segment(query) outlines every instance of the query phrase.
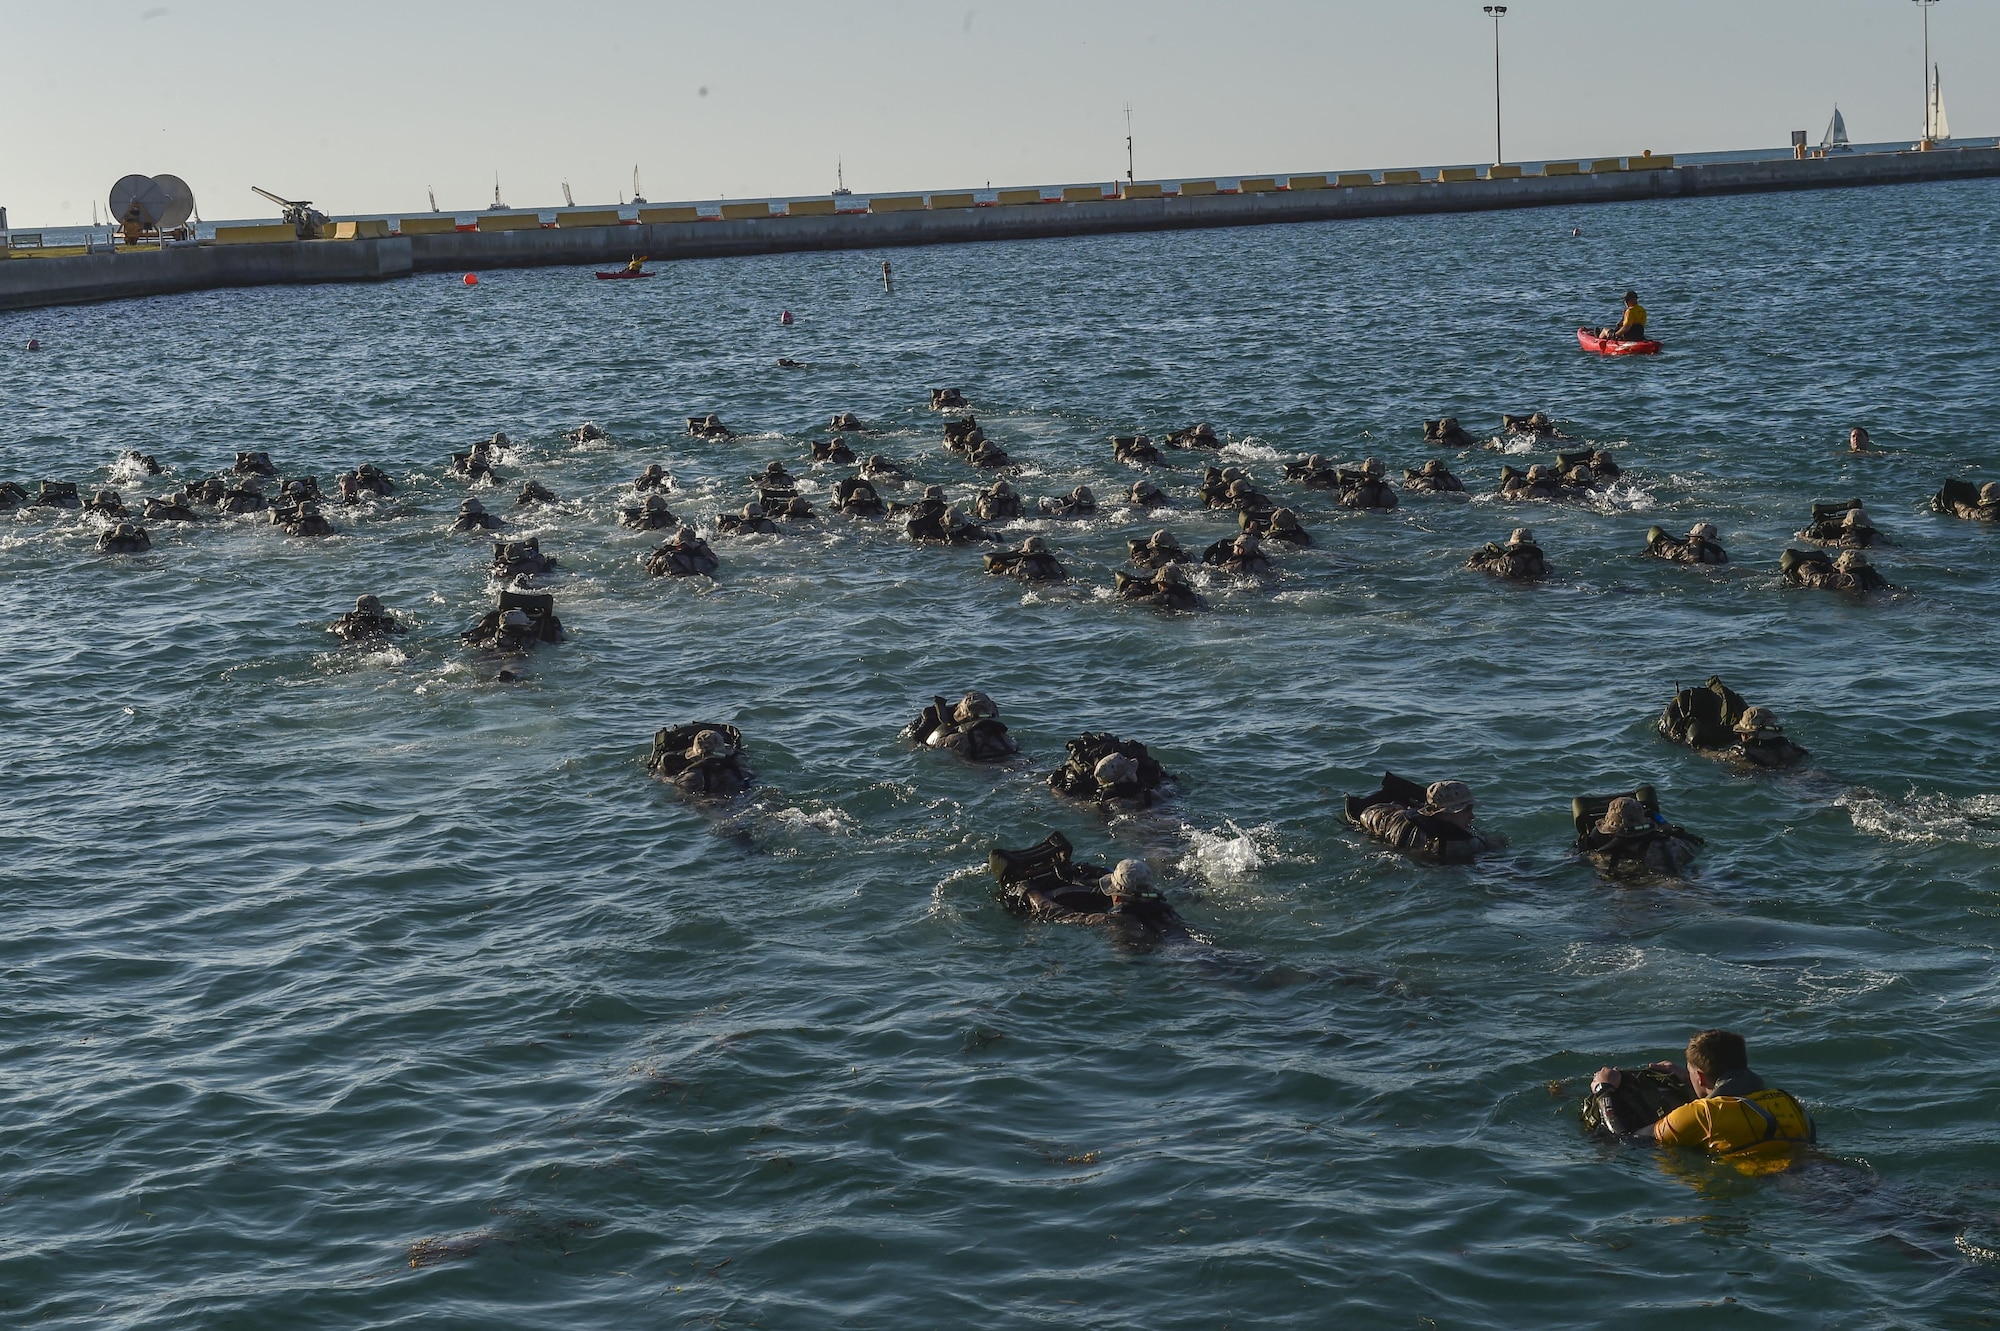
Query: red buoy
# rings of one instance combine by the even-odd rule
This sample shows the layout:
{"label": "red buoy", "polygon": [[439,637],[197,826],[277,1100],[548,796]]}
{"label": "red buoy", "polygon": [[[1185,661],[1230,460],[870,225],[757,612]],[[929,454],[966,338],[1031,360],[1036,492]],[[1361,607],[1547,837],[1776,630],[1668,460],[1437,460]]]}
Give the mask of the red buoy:
{"label": "red buoy", "polygon": [[475,273],[465,273],[463,280],[464,285],[469,286],[474,286],[478,285],[478,279]]}
{"label": "red buoy", "polygon": [[782,312],[781,317],[781,324],[785,326],[792,326],[795,322],[793,314],[788,310]]}

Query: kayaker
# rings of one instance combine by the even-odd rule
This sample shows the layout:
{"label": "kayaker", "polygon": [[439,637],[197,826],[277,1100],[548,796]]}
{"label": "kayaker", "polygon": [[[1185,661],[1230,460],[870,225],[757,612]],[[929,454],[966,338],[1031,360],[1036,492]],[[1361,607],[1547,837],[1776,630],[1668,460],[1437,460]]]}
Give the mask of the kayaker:
{"label": "kayaker", "polygon": [[1607,340],[1631,342],[1648,340],[1646,329],[1648,314],[1639,301],[1636,291],[1628,290],[1624,296],[1625,307],[1621,324],[1601,329],[1598,336]]}
{"label": "kayaker", "polygon": [[649,256],[639,255],[630,259],[624,271],[629,274],[637,274],[642,272]]}

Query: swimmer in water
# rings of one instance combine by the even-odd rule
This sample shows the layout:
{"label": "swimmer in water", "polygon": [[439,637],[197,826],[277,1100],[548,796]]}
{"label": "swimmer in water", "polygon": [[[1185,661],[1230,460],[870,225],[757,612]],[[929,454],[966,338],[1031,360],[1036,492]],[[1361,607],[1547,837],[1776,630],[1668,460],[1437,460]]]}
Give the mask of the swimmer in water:
{"label": "swimmer in water", "polygon": [[1847,452],[1854,454],[1872,454],[1880,451],[1875,448],[1868,431],[1861,427],[1855,427],[1850,430]]}
{"label": "swimmer in water", "polygon": [[1766,1084],[1748,1065],[1746,1041],[1734,1032],[1712,1028],[1693,1035],[1686,1048],[1686,1082],[1695,1097],[1654,1122],[1631,1122],[1618,1093],[1624,1074],[1614,1067],[1601,1068],[1592,1078],[1591,1091],[1607,1128],[1619,1137],[1638,1144],[1695,1148],[1726,1158],[1769,1159],[1780,1168],[1792,1158],[1796,1148],[1816,1142],[1816,1125],[1794,1096]]}

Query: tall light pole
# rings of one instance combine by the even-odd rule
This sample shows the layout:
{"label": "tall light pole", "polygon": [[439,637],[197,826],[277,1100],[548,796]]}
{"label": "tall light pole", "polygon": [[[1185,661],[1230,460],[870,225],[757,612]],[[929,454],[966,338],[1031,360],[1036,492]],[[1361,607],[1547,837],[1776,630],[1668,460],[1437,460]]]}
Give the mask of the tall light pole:
{"label": "tall light pole", "polygon": [[[1495,164],[1504,162],[1504,153],[1502,147],[1501,117],[1500,46],[1500,20],[1509,12],[1506,5],[1486,5],[1483,11],[1494,20],[1495,82],[1495,121],[1496,143]],[[1923,0],[1924,3],[1935,3],[1935,0]]]}
{"label": "tall light pole", "polygon": [[1931,78],[1931,66],[1928,43],[1928,10],[1938,0],[1915,0],[1923,12],[1924,50],[1923,77],[1924,85],[1924,122],[1923,145],[1928,148],[1934,141]]}

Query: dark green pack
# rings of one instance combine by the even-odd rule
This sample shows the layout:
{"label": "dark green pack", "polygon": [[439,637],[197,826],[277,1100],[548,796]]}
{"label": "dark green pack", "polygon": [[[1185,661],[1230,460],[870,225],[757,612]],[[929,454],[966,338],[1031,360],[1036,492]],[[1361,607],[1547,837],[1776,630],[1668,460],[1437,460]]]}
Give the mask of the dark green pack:
{"label": "dark green pack", "polygon": [[[1620,1085],[1610,1094],[1618,1119],[1630,1130],[1655,1123],[1666,1115],[1694,1098],[1690,1087],[1675,1073],[1648,1067],[1639,1069],[1621,1069]],[[1611,1130],[1605,1121],[1602,1107],[1597,1096],[1587,1094],[1579,1112],[1585,1129],[1592,1134],[1610,1135]]]}
{"label": "dark green pack", "polygon": [[1744,699],[1726,686],[1717,676],[1711,676],[1702,687],[1681,689],[1666,706],[1658,723],[1659,734],[1671,740],[1697,749],[1716,750],[1729,748],[1736,740],[1734,727],[1748,707]]}

